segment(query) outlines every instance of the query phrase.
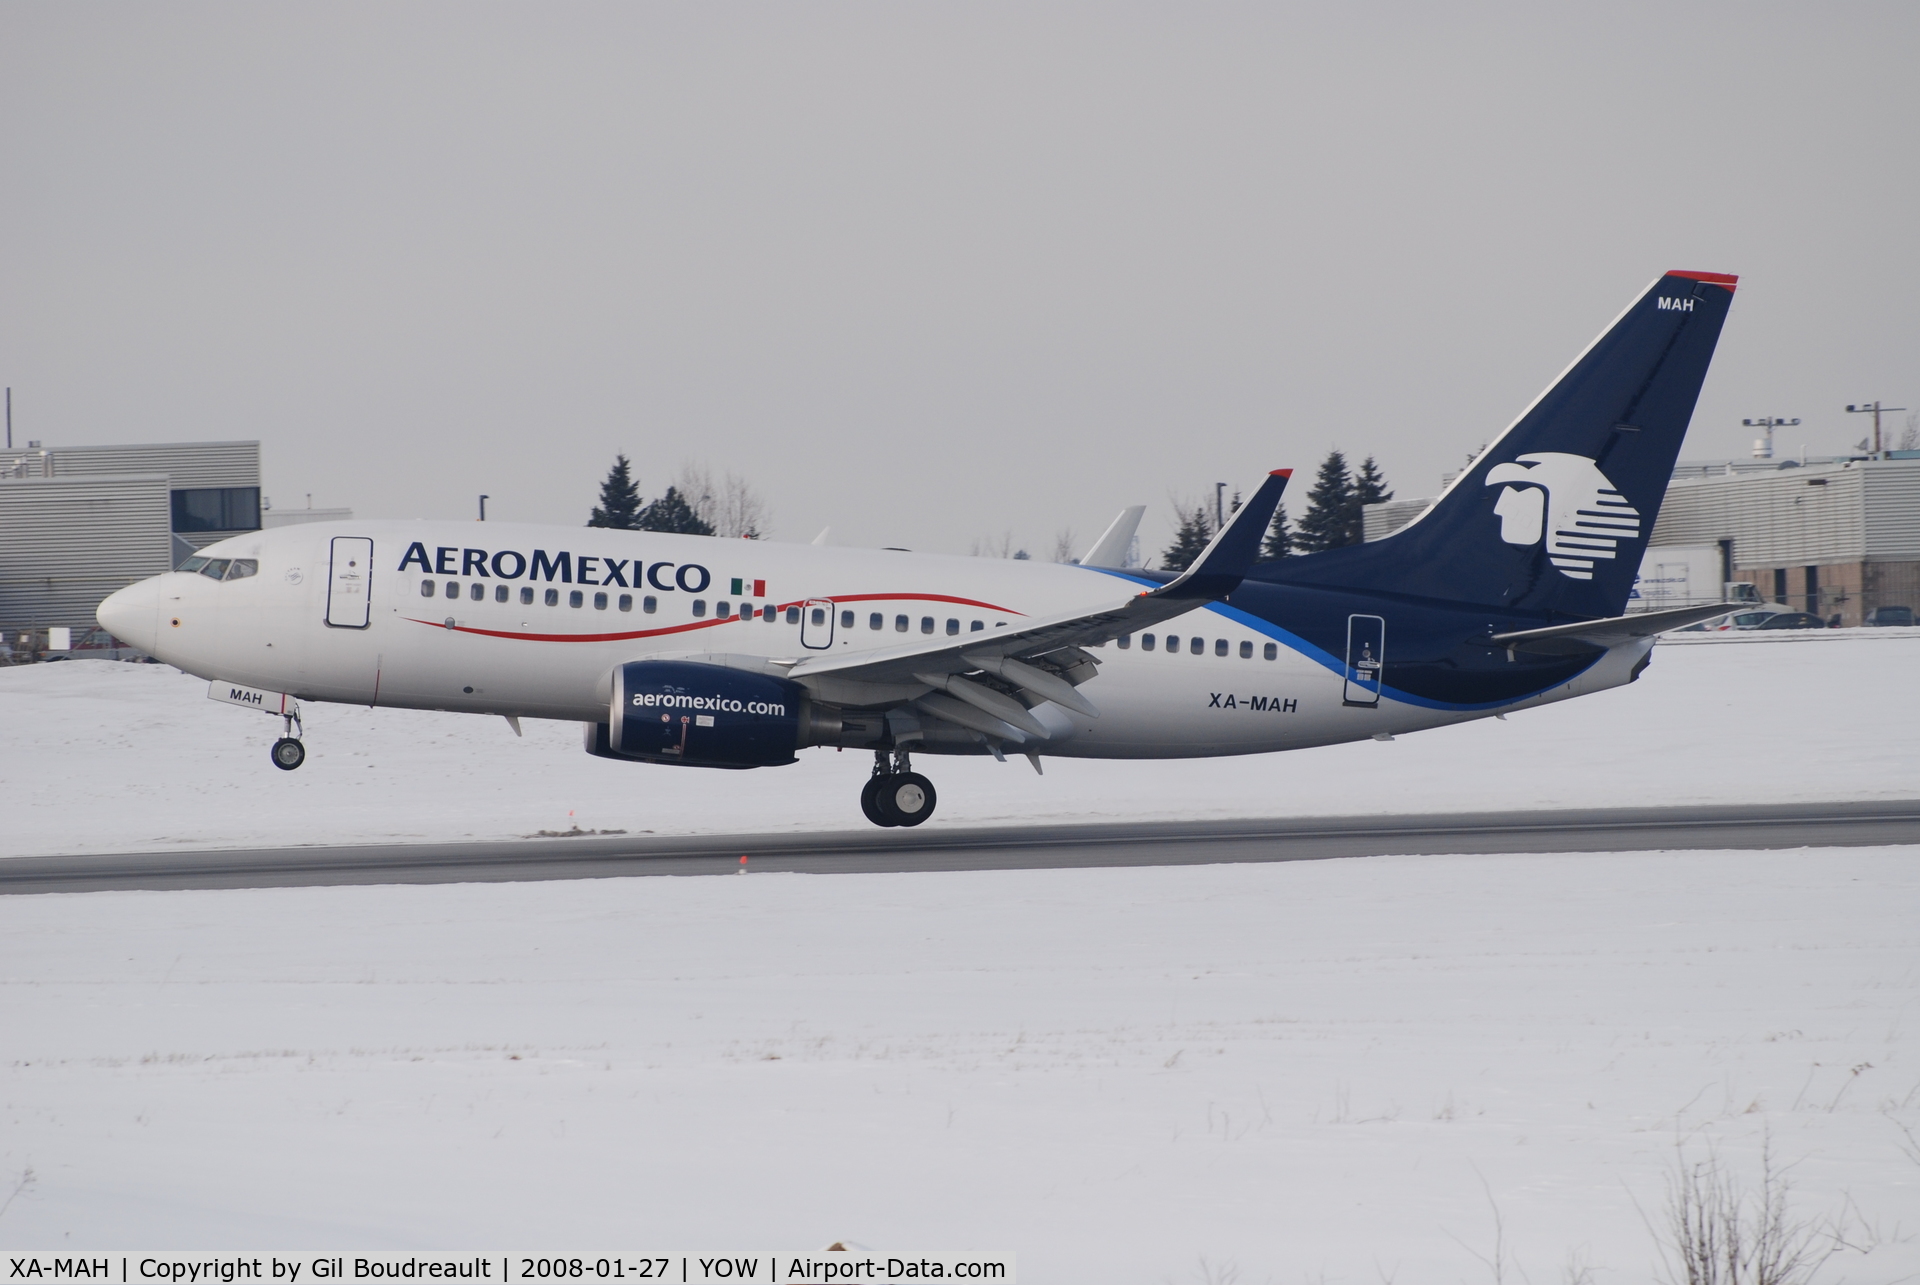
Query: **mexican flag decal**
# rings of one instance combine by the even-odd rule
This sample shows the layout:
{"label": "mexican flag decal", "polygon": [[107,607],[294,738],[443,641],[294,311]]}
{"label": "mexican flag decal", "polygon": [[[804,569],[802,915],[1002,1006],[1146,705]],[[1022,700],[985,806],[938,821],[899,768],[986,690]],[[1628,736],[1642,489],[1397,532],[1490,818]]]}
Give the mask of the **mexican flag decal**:
{"label": "mexican flag decal", "polygon": [[748,580],[736,577],[731,579],[731,593],[736,596],[750,594],[757,598],[766,596],[766,582],[762,580]]}

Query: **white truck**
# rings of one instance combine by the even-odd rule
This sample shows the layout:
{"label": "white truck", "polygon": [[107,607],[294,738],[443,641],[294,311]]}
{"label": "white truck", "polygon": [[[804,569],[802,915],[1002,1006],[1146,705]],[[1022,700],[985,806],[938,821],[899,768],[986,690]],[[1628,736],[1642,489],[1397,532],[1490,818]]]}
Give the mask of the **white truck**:
{"label": "white truck", "polygon": [[1720,602],[1759,605],[1763,600],[1751,582],[1726,582],[1722,549],[1715,545],[1703,546],[1651,546],[1646,550],[1626,608],[1628,613],[1647,612]]}

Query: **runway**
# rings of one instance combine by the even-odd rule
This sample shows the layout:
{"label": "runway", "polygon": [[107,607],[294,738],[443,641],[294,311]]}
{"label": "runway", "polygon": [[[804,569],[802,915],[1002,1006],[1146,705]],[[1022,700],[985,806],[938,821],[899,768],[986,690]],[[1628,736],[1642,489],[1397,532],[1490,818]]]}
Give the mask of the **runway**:
{"label": "runway", "polygon": [[1897,845],[1920,843],[1920,801],[1439,814],[1390,816],[985,827],[759,835],[677,836],[615,835],[455,843],[283,848],[17,858],[0,861],[0,894],[541,880],[738,873],[780,872],[822,874],[1095,867],[1313,860],[1399,854],[1534,853]]}

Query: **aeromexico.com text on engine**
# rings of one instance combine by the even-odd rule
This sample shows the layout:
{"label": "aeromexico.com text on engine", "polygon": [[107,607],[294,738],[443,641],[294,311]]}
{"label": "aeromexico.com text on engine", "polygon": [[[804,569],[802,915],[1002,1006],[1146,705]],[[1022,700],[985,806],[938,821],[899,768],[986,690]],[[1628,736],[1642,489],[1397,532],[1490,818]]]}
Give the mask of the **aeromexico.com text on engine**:
{"label": "aeromexico.com text on engine", "polygon": [[674,709],[710,712],[744,713],[784,717],[787,711],[784,703],[753,701],[744,702],[728,698],[695,696],[671,693],[635,693],[630,698],[631,706],[643,708]]}

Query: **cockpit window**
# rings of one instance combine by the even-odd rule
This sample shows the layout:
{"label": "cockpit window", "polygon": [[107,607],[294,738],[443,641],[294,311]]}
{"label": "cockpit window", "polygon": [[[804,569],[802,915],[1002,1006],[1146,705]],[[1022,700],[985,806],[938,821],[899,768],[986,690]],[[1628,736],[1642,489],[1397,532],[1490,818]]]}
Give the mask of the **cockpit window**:
{"label": "cockpit window", "polygon": [[224,578],[229,581],[258,575],[258,562],[254,559],[233,559]]}
{"label": "cockpit window", "polygon": [[224,579],[231,560],[227,559],[207,559],[199,569],[200,574],[216,580]]}
{"label": "cockpit window", "polygon": [[209,560],[203,556],[195,555],[184,560],[176,569],[181,572],[188,573],[194,573],[200,571]]}

